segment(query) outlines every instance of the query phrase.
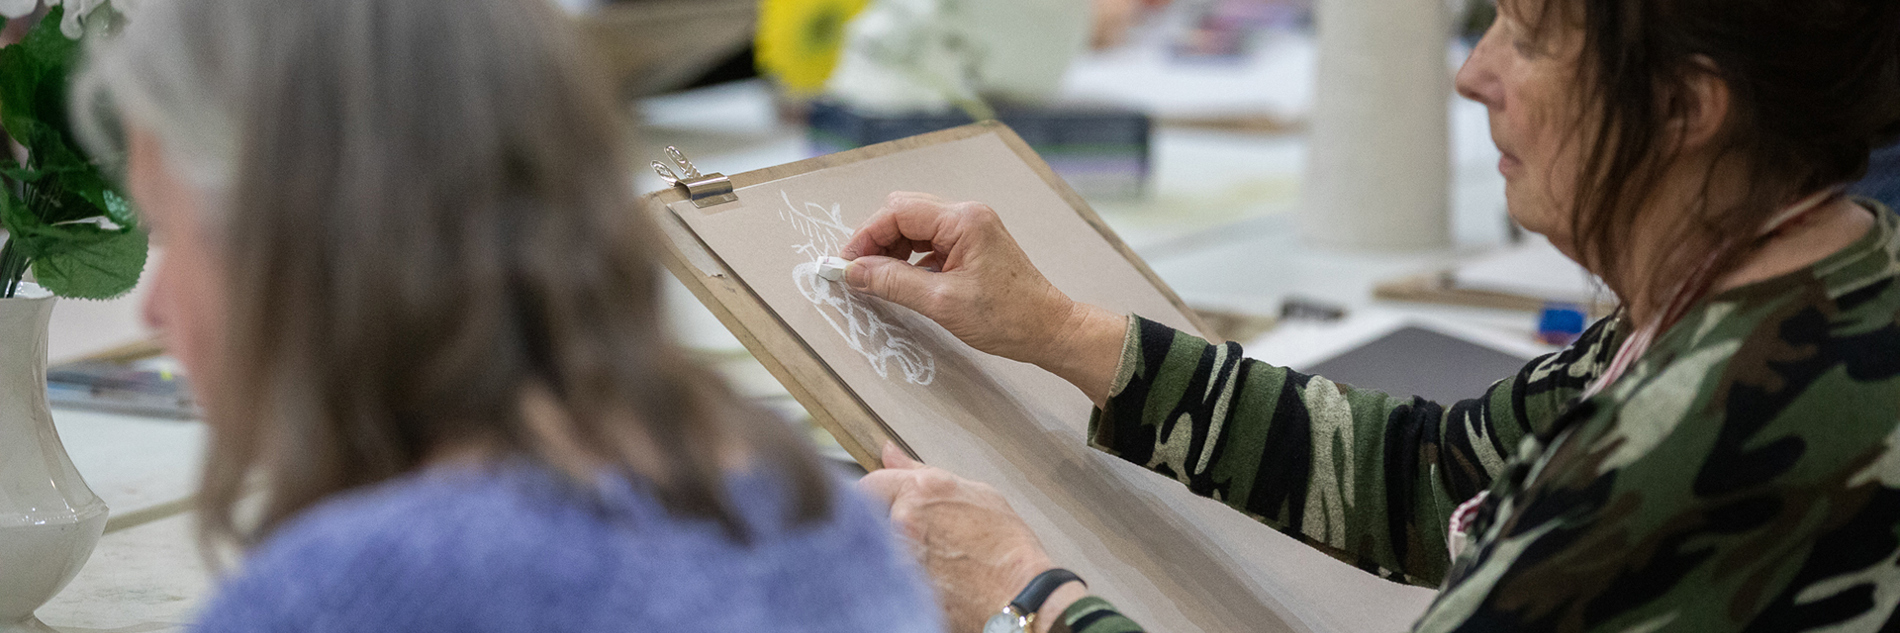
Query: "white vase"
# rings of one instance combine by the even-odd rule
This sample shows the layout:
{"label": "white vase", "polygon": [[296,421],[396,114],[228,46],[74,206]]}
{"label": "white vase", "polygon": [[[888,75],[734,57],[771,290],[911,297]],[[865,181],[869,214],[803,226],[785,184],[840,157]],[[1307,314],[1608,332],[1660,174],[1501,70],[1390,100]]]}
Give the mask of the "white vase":
{"label": "white vase", "polygon": [[32,284],[22,284],[16,298],[0,299],[0,633],[44,633],[54,631],[35,618],[33,612],[63,589],[85,564],[103,532],[109,509],[87,486],[71,462],[55,430],[46,399],[46,361],[49,320],[55,300],[51,294]]}

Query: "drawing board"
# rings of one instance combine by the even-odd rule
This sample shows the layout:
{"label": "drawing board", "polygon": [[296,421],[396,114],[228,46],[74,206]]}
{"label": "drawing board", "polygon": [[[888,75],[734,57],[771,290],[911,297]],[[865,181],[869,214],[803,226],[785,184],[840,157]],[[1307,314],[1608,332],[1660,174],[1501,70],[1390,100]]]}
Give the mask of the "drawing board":
{"label": "drawing board", "polygon": [[738,201],[699,208],[676,188],[647,196],[647,210],[667,233],[669,267],[860,462],[873,469],[881,443],[894,440],[925,462],[998,487],[1036,532],[1055,560],[1087,578],[1091,588],[1153,631],[1401,631],[1423,610],[1431,592],[1388,583],[1330,558],[1215,502],[1197,497],[1176,482],[1087,447],[1084,436],[1092,404],[1076,388],[1039,368],[977,352],[918,314],[818,277],[816,261],[837,251],[892,190],[908,190],[989,204],[1049,281],[1076,299],[1194,332],[1203,331],[1196,317],[1011,130],[989,122],[731,177]]}

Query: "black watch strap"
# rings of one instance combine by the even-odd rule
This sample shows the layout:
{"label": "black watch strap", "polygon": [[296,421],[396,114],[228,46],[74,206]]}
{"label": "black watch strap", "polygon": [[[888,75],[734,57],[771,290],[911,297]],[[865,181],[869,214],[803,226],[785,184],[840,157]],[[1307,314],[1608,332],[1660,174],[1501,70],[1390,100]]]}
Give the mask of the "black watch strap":
{"label": "black watch strap", "polygon": [[1038,575],[1012,600],[1009,606],[1021,614],[1032,614],[1037,612],[1057,588],[1071,581],[1082,582],[1086,587],[1086,582],[1069,570],[1058,568],[1053,568]]}

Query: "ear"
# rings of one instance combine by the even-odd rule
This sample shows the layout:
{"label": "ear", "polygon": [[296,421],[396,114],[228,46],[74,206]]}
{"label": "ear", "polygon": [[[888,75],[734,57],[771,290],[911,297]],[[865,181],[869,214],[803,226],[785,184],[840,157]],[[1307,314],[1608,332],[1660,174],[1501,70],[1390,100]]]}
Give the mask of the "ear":
{"label": "ear", "polygon": [[1671,129],[1678,134],[1684,149],[1697,149],[1715,142],[1728,122],[1731,114],[1732,96],[1729,86],[1712,60],[1701,54],[1693,58],[1682,86],[1683,92],[1678,95],[1682,107],[1670,124]]}

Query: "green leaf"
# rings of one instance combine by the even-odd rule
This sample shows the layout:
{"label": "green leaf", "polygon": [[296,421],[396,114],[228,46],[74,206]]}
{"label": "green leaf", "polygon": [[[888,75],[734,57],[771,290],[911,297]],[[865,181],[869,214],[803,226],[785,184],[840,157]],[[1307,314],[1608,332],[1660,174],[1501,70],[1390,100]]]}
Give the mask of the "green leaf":
{"label": "green leaf", "polygon": [[141,231],[134,230],[117,232],[103,231],[89,225],[76,225],[73,230],[90,229],[104,238],[50,255],[43,255],[33,260],[32,269],[38,283],[58,296],[81,299],[111,299],[124,295],[136,285],[146,263],[148,248],[146,235]]}
{"label": "green leaf", "polygon": [[32,214],[26,202],[18,197],[11,188],[5,188],[4,193],[0,193],[0,226],[6,227],[10,235],[10,239],[30,257],[32,255],[31,246],[44,224],[36,215]]}
{"label": "green leaf", "polygon": [[27,169],[9,157],[0,161],[0,174],[13,179],[24,182],[36,182],[43,176],[42,172]]}
{"label": "green leaf", "polygon": [[0,125],[29,150],[29,163],[20,170],[7,173],[10,177],[29,182],[39,180],[51,174],[62,193],[89,201],[90,210],[65,204],[36,208],[39,213],[55,213],[43,219],[51,223],[107,213],[103,193],[112,187],[76,143],[69,123],[67,106],[70,75],[81,52],[80,43],[61,34],[57,24],[65,7],[57,7],[19,43],[0,49]]}
{"label": "green leaf", "polygon": [[112,190],[108,188],[101,191],[101,202],[106,211],[106,217],[116,224],[128,227],[136,227],[138,218],[129,200]]}
{"label": "green leaf", "polygon": [[0,197],[0,225],[10,233],[13,248],[33,261],[32,270],[43,287],[64,297],[101,299],[121,295],[135,285],[147,259],[147,236],[137,228],[137,218],[125,197],[120,195],[74,140],[67,109],[70,76],[81,53],[81,42],[65,37],[58,27],[65,7],[54,7],[20,43],[0,48],[0,125],[29,151],[25,166],[8,160],[0,164],[0,174],[14,181]]}
{"label": "green leaf", "polygon": [[79,42],[65,37],[58,28],[65,7],[55,6],[19,43],[0,49],[0,124],[13,131],[16,119],[38,120],[62,133],[68,132],[66,105],[69,76],[81,51]]}
{"label": "green leaf", "polygon": [[[7,227],[13,240],[22,253],[34,259],[62,256],[77,252],[84,252],[101,243],[117,240],[126,234],[139,232],[136,226],[118,219],[129,214],[121,198],[117,204],[119,211],[111,213],[91,213],[75,219],[50,222],[40,213],[36,213],[29,202],[8,191],[0,208],[0,223]],[[72,206],[85,206],[86,202],[77,198],[68,197],[66,202]],[[101,225],[108,223],[116,226],[111,229]],[[110,262],[101,266],[113,266]]]}

